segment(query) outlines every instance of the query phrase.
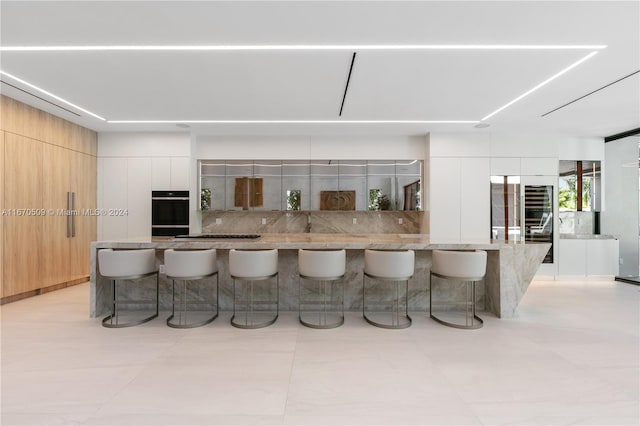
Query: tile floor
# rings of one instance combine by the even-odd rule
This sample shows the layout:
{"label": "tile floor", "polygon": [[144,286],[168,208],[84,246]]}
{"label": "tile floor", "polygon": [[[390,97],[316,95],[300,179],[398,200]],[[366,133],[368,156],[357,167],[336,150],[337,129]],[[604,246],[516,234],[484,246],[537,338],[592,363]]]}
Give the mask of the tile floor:
{"label": "tile floor", "polygon": [[432,425],[528,425],[533,424],[556,425],[638,425],[640,421],[639,387],[640,287],[614,281],[534,282],[520,306],[518,318],[501,320],[484,313],[485,327],[475,332],[444,327],[429,319],[425,313],[414,313],[414,326],[404,330],[383,330],[367,325],[357,312],[348,314],[344,327],[331,330],[313,330],[298,325],[296,313],[284,312],[274,326],[259,330],[240,330],[229,326],[229,312],[206,327],[184,331],[165,327],[164,316],[144,325],[127,329],[105,329],[98,319],[88,319],[89,284],[85,284],[6,305],[1,308],[2,425],[204,425],[215,424],[282,425]]}

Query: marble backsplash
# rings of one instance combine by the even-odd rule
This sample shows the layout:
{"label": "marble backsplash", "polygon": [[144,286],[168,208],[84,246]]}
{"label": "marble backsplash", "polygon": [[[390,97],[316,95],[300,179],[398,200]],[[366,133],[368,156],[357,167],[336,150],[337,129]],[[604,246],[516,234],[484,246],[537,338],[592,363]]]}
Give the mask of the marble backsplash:
{"label": "marble backsplash", "polygon": [[559,228],[560,234],[594,234],[594,224],[595,216],[594,212],[586,211],[563,211],[559,213]]}
{"label": "marble backsplash", "polygon": [[301,212],[285,211],[208,211],[202,213],[202,233],[351,233],[379,233],[428,234],[428,212],[420,211],[305,211]]}

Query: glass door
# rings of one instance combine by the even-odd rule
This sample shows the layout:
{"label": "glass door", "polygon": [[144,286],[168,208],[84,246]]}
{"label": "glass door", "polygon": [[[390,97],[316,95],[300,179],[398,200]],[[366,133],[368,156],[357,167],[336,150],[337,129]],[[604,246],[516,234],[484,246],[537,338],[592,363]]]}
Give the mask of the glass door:
{"label": "glass door", "polygon": [[553,191],[553,185],[524,185],[524,241],[536,242],[551,243],[552,245],[544,259],[543,263],[553,263],[554,258],[553,253],[553,236],[554,232],[553,219],[553,202],[554,198]]}
{"label": "glass door", "polygon": [[544,263],[554,264],[554,191],[555,183],[551,183],[554,177],[536,176],[491,176],[491,236],[493,240],[505,241],[548,242],[552,244],[543,262]]}
{"label": "glass door", "polygon": [[521,211],[521,201],[520,176],[491,176],[491,237],[493,240],[508,241],[520,241],[522,234]]}

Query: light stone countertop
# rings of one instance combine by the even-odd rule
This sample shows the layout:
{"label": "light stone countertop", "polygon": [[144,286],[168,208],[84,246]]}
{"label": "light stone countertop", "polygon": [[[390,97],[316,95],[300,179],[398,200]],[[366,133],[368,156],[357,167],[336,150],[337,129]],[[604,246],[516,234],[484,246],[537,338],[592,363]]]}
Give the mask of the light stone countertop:
{"label": "light stone countertop", "polygon": [[560,239],[582,239],[589,240],[596,239],[609,240],[614,239],[616,240],[620,238],[618,236],[603,234],[560,234]]}
{"label": "light stone countertop", "polygon": [[406,249],[421,250],[444,249],[470,249],[499,250],[504,247],[525,245],[525,243],[484,240],[464,242],[444,241],[432,241],[427,234],[345,234],[323,233],[284,233],[270,234],[263,234],[257,239],[144,239],[109,241],[100,241],[92,243],[93,248],[119,248],[123,249],[132,248],[154,248],[158,249],[175,248],[191,249],[206,248],[231,249],[261,249],[265,248],[294,249],[304,248],[311,249]]}

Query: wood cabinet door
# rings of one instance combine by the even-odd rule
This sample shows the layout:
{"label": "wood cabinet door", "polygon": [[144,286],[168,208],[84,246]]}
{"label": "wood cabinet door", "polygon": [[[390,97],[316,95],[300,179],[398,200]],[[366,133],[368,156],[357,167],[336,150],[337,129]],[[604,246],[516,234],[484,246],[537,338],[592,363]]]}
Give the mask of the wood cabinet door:
{"label": "wood cabinet door", "polygon": [[42,264],[43,274],[43,287],[59,284],[67,281],[70,273],[69,262],[70,245],[68,235],[68,222],[71,218],[66,215],[68,208],[68,200],[70,171],[73,166],[72,159],[73,152],[64,148],[49,144],[43,144],[44,159],[42,168],[45,178],[42,187],[44,206],[48,213],[43,219],[44,232],[42,236],[43,240]]}
{"label": "wood cabinet door", "polygon": [[4,170],[4,209],[8,212],[3,218],[3,247],[4,273],[3,282],[4,286],[3,297],[22,293],[42,287],[42,253],[43,215],[38,214],[38,210],[43,208],[42,188],[43,176],[42,166],[43,162],[43,143],[11,133],[5,133]]}
{"label": "wood cabinet door", "polygon": [[96,157],[78,152],[73,152],[73,166],[70,170],[70,191],[75,192],[75,211],[76,209],[74,236],[70,238],[70,279],[73,280],[90,275],[90,244],[97,239],[97,217],[94,213],[97,206],[97,164]]}
{"label": "wood cabinet door", "polygon": [[[0,211],[4,211],[4,170],[5,166],[4,159],[4,136],[5,132],[0,129]],[[4,263],[3,254],[3,235],[4,237],[3,225],[4,221],[2,216],[0,216],[0,298],[4,297],[3,296],[3,268]]]}

